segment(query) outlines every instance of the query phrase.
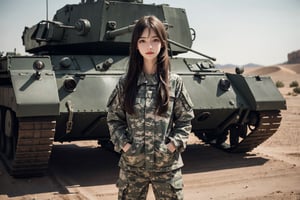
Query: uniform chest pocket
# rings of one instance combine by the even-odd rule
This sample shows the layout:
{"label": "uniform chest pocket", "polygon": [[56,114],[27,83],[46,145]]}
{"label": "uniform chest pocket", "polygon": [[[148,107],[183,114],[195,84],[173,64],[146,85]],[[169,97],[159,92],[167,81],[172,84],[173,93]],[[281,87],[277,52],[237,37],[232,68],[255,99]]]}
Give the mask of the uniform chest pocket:
{"label": "uniform chest pocket", "polygon": [[145,104],[145,99],[140,97],[137,97],[135,100],[134,108],[136,116],[137,115],[139,115],[144,108]]}
{"label": "uniform chest pocket", "polygon": [[127,119],[130,123],[129,124],[134,122],[135,120],[140,118],[143,115],[144,111],[145,100],[143,98],[139,97],[138,96],[135,100],[134,107],[134,113],[132,114],[127,113]]}
{"label": "uniform chest pocket", "polygon": [[174,96],[170,96],[170,98],[168,106],[168,110],[164,113],[161,115],[161,117],[166,118],[170,118],[172,116],[174,107],[175,99],[175,97]]}

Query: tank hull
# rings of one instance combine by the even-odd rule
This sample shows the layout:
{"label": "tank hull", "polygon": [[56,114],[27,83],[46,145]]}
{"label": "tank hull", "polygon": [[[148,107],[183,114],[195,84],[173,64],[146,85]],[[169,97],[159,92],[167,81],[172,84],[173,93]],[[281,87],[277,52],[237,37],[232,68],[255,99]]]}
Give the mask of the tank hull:
{"label": "tank hull", "polygon": [[[167,5],[144,4],[140,1],[122,1],[99,0],[95,1],[83,1],[75,5],[67,5],[57,11],[52,21],[43,20],[30,28],[25,27],[22,38],[26,51],[35,55],[29,56],[17,56],[16,53],[0,57],[0,155],[11,175],[18,177],[41,175],[47,170],[49,158],[52,150],[53,142],[69,142],[81,140],[97,140],[101,145],[109,147],[110,136],[106,121],[108,99],[119,79],[127,70],[131,34],[136,20],[145,15],[156,15],[164,24],[168,33],[168,48],[171,65],[171,71],[181,76],[194,104],[195,117],[192,121],[192,131],[205,142],[229,152],[246,152],[251,150],[273,135],[279,127],[281,119],[280,110],[286,109],[286,102],[274,84],[270,77],[256,76],[245,76],[241,73],[236,74],[223,72],[216,68],[212,61],[216,59],[191,49],[192,43],[195,38],[195,31],[189,27],[186,12],[183,8],[174,8]],[[188,52],[188,50],[209,59],[191,58],[180,58],[175,55]]]}
{"label": "tank hull", "polygon": [[[14,56],[2,58],[2,76],[0,88],[1,128],[1,156],[13,176],[28,176],[39,175],[47,169],[47,164],[51,151],[53,141],[62,142],[68,142],[82,140],[96,140],[104,144],[109,141],[110,137],[106,121],[106,106],[108,98],[118,81],[120,76],[126,72],[126,65],[128,58],[124,56],[114,56],[61,55],[57,56]],[[200,59],[185,59],[176,58],[171,59],[172,71],[181,75],[194,104],[195,118],[192,122],[193,132],[202,140],[217,147],[233,152],[246,152],[251,150],[275,133],[281,123],[280,110],[286,109],[285,101],[269,77],[246,77],[242,75],[225,73],[215,69],[199,70],[194,66],[192,71],[188,63],[208,62]],[[114,61],[109,71],[104,71],[96,67],[109,58]],[[45,68],[38,74],[32,67],[35,60],[40,60],[45,64]],[[224,88],[222,80],[227,80],[230,84],[229,88]],[[63,63],[70,60],[68,69]]]}

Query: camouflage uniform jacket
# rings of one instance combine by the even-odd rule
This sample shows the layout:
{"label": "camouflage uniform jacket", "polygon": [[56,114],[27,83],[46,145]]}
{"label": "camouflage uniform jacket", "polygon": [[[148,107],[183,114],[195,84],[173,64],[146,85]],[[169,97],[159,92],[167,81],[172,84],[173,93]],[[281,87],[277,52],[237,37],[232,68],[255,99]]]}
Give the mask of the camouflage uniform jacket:
{"label": "camouflage uniform jacket", "polygon": [[[163,172],[177,169],[183,166],[183,162],[181,156],[181,152],[185,149],[189,134],[191,131],[191,121],[194,116],[192,108],[193,105],[181,78],[181,77],[175,74],[170,73],[170,99],[168,111],[160,116],[155,114],[156,96],[157,87],[158,83],[158,79],[156,75],[148,76],[143,73],[139,76],[138,83],[138,90],[136,100],[134,107],[135,113],[130,115],[124,111],[123,106],[124,77],[121,77],[119,82],[108,100],[108,111],[107,122],[110,130],[111,140],[114,145],[116,151],[122,153],[119,163],[120,167],[126,170],[133,170],[138,167],[148,171]],[[171,141],[177,148],[173,153],[169,151],[166,144]],[[131,147],[124,153],[122,149],[126,143],[130,143]]]}

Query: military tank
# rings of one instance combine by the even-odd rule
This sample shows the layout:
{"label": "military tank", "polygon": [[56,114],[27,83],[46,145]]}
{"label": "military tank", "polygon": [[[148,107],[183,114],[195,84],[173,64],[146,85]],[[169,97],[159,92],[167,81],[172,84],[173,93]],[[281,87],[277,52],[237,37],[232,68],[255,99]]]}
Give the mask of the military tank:
{"label": "military tank", "polygon": [[[68,142],[82,140],[97,140],[102,146],[109,146],[110,137],[106,121],[107,110],[106,106],[108,98],[117,83],[120,76],[126,72],[127,68],[131,33],[135,25],[136,20],[145,15],[155,15],[165,23],[169,39],[169,53],[171,60],[171,70],[182,77],[194,104],[195,119],[192,121],[193,133],[207,143],[230,152],[249,152],[277,132],[281,119],[280,110],[286,109],[286,102],[275,86],[270,77],[256,76],[243,76],[243,68],[237,68],[235,73],[225,73],[215,67],[215,58],[203,54],[191,48],[195,34],[194,30],[189,26],[185,9],[172,7],[165,5],[144,4],[142,0],[82,0],[79,4],[66,5],[57,11],[52,20],[43,20],[31,27],[25,27],[22,38],[26,51],[33,55],[27,56],[21,56],[14,53],[9,53],[0,57],[0,150],[2,160],[11,175],[17,177],[42,175],[47,169],[49,159],[54,141],[61,142]],[[197,58],[185,58],[178,55],[190,51],[194,52]]]}

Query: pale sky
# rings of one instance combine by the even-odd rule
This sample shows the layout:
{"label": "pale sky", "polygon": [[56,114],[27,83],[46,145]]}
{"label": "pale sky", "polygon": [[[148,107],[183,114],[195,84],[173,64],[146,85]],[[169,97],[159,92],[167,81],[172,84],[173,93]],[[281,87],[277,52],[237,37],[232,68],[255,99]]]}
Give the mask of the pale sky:
{"label": "pale sky", "polygon": [[[230,63],[240,65],[250,63],[255,63],[265,65],[271,65],[281,63],[287,61],[287,54],[293,51],[300,49],[300,0],[183,0],[144,0],[144,3],[149,4],[153,3],[158,4],[166,3],[172,7],[185,8],[189,21],[189,25],[196,30],[197,37],[193,44],[192,48],[203,53],[211,56],[217,58],[216,63],[225,64]],[[31,26],[46,18],[46,0],[0,0],[0,51],[12,51],[15,47],[19,53],[24,54],[24,47],[22,44],[21,36],[25,26]],[[77,4],[81,0],[48,0],[49,8],[49,19],[52,20],[56,10],[62,7],[66,4]],[[199,57],[195,54],[190,54],[189,57]]]}

